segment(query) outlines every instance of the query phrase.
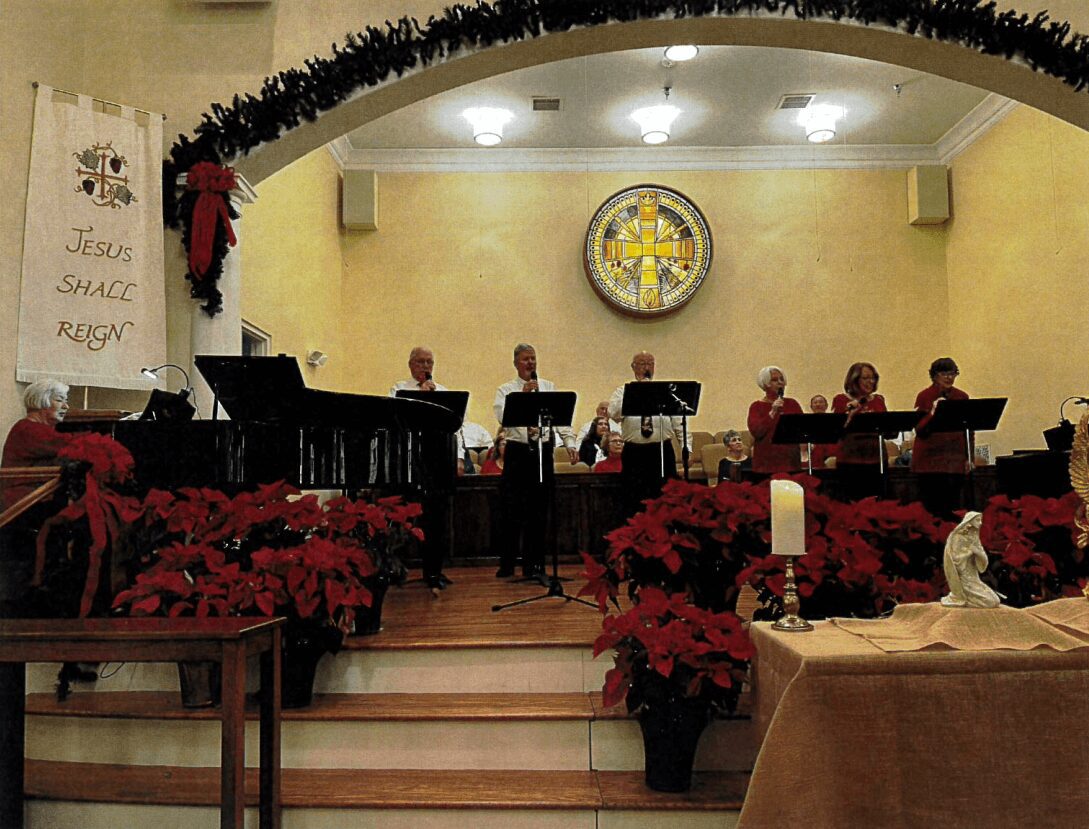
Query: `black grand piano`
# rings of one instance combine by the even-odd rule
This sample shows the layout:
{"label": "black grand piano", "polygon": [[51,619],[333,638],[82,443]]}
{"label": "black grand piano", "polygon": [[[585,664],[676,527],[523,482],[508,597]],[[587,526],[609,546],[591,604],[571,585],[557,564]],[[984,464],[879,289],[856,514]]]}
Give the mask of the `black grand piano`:
{"label": "black grand piano", "polygon": [[[130,450],[136,462],[135,477],[140,484],[165,488],[208,486],[227,490],[250,487],[283,479],[303,489],[378,489],[400,492],[444,492],[452,490],[455,479],[456,434],[462,419],[444,407],[418,400],[340,393],[306,388],[296,359],[290,356],[262,357],[199,355],[194,361],[215,395],[212,420],[182,421],[129,420],[95,421],[62,425],[63,430],[92,430],[110,435]],[[231,419],[220,419],[220,409]]]}

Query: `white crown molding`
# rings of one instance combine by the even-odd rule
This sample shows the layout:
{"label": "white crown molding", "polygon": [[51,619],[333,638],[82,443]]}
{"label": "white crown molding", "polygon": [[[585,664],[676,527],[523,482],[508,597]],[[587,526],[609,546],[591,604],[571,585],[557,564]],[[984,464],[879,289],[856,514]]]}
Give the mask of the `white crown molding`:
{"label": "white crown molding", "polygon": [[399,149],[355,149],[345,135],[325,145],[340,169],[367,169],[388,173],[491,172],[495,173],[536,172],[720,171],[779,169],[905,169],[923,164],[948,164],[1018,106],[1017,102],[992,93],[933,144],[907,145],[793,145],[734,147],[531,148]]}
{"label": "white crown molding", "polygon": [[346,163],[346,159],[354,150],[347,136],[346,134],[325,145],[327,150],[334,160],[341,172],[345,169]]}
{"label": "white crown molding", "polygon": [[844,168],[871,169],[904,169],[923,164],[940,163],[934,145],[875,145],[869,146],[826,145],[810,146],[713,147],[572,149],[504,149],[350,150],[344,157],[344,167],[389,172],[619,172],[648,170],[683,171]]}
{"label": "white crown molding", "polygon": [[940,163],[947,165],[957,156],[978,140],[1019,106],[1018,102],[993,93],[991,93],[934,144]]}

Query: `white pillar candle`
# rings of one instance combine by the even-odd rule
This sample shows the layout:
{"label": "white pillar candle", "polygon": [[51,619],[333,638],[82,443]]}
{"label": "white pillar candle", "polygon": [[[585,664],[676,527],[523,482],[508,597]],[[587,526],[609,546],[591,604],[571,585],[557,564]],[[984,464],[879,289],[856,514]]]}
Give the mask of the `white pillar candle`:
{"label": "white pillar candle", "polygon": [[804,490],[798,483],[786,480],[776,480],[771,482],[771,506],[772,554],[786,556],[800,556],[805,554],[805,523]]}

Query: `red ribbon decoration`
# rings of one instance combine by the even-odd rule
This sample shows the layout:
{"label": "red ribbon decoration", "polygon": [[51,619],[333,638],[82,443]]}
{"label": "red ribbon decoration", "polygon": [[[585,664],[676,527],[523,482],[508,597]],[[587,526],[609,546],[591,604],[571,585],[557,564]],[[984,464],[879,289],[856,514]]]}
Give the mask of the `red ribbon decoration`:
{"label": "red ribbon decoration", "polygon": [[198,279],[202,278],[211,264],[213,243],[218,220],[222,217],[229,243],[232,247],[237,243],[228,211],[225,194],[237,186],[233,168],[223,167],[212,162],[197,162],[187,173],[186,182],[187,190],[200,191],[193,210],[188,261],[190,272]]}

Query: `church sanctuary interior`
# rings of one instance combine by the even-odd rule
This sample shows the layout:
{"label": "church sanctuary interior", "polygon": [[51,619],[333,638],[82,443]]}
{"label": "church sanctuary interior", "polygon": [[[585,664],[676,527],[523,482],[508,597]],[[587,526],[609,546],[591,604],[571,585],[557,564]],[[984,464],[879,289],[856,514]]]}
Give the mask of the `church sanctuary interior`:
{"label": "church sanctuary interior", "polygon": [[[170,154],[216,124],[213,107],[259,99],[266,78],[335,54],[388,21],[443,19],[448,0],[9,0],[0,4],[0,151],[5,195],[0,213],[0,423],[6,436],[33,414],[27,384],[53,377],[69,387],[60,435],[114,435],[136,457],[136,482],[72,486],[72,461],[4,462],[0,485],[38,493],[18,511],[5,499],[0,567],[48,568],[64,523],[49,517],[74,502],[90,529],[64,537],[80,579],[68,616],[111,616],[112,588],[130,587],[154,548],[134,486],[219,487],[233,497],[299,504],[266,488],[277,478],[320,494],[315,513],[349,520],[352,501],[394,494],[423,503],[424,542],[388,530],[409,566],[405,584],[385,582],[380,630],[362,635],[363,619],[317,665],[310,705],[286,705],[288,626],[272,627],[254,607],[201,628],[195,605],[123,604],[152,611],[148,626],[109,630],[90,619],[0,619],[0,829],[283,827],[610,829],[802,826],[989,827],[1085,825],[1089,761],[1081,734],[1089,717],[1089,564],[1071,539],[1084,532],[1089,394],[1089,39],[1053,60],[1041,40],[987,53],[953,25],[946,37],[861,19],[795,15],[797,3],[699,2],[495,1],[486,36],[327,100],[291,128],[252,122],[245,153],[223,138],[218,159]],[[610,694],[613,645],[594,658],[603,614],[570,600],[617,547],[603,538],[631,515],[632,458],[613,476],[568,458],[564,428],[538,451],[534,429],[507,430],[507,468],[486,475],[504,384],[576,393],[570,439],[633,378],[699,382],[698,408],[669,432],[610,411],[606,431],[674,451],[661,474],[721,493],[714,509],[760,503],[763,552],[713,612],[739,615],[756,650],[750,670],[698,739],[690,787],[652,789],[641,722]],[[855,406],[843,377],[852,364],[869,365],[884,412],[923,412],[917,397],[944,373],[974,400],[1006,400],[996,425],[958,434],[957,501],[932,510],[926,475],[911,466],[912,431],[878,434],[880,481],[864,493],[933,512],[932,574],[870,614],[824,603],[804,559],[798,564],[801,618],[818,619],[812,632],[782,632],[784,567],[817,536],[802,516],[800,551],[776,547],[776,501],[763,473],[810,471],[805,498],[830,526],[856,502],[847,470],[804,444],[795,466],[727,474],[728,430],[737,430],[754,464],[767,449],[751,415],[758,400],[780,412],[763,368],[777,367],[804,413],[815,395]],[[86,264],[118,255],[97,231],[153,205],[150,260],[158,314],[132,328],[53,320],[58,295],[83,291],[86,310],[126,307],[124,279],[95,284],[34,268],[54,204],[35,191],[44,103],[163,124],[148,170],[169,159],[162,202],[199,213],[185,179],[193,160],[233,167],[232,187],[212,194],[211,269],[201,282],[182,224],[164,228],[159,198],[120,175],[138,163],[96,143],[88,166],[72,133],[57,132],[58,161],[46,172],[84,202],[88,225],[58,225],[58,244]],[[1059,527],[1075,558],[1045,595],[1016,592],[991,609],[945,607],[957,523],[983,511],[984,559],[1007,566],[988,516],[1039,495],[1036,530]],[[523,514],[510,493],[515,463],[541,452],[545,570],[526,559],[504,574]],[[1089,35],[1087,0],[995,0],[1028,30],[1038,12]],[[889,646],[876,631],[894,605],[945,613],[917,647]],[[220,661],[222,698],[214,707],[181,705],[177,664]],[[464,421],[437,405],[390,398],[396,387],[468,391]],[[664,215],[687,223],[672,242],[637,233],[648,191]],[[527,10],[577,19],[503,41],[501,32]],[[338,441],[327,466],[308,445],[311,411]],[[956,616],[1005,615],[975,641],[953,634]],[[104,579],[82,593],[86,545],[105,556]],[[193,422],[126,422],[133,413],[174,421],[165,406],[193,404]],[[642,124],[633,111],[673,106],[664,123]],[[621,578],[616,613],[631,608],[632,569]],[[165,437],[130,445],[125,437],[161,424]],[[214,317],[190,291],[222,292]],[[41,305],[30,304],[32,281],[48,278]],[[147,350],[133,354],[125,338],[138,329]],[[255,471],[226,479],[237,456]],[[415,348],[434,355],[419,375]],[[530,343],[534,370],[518,368]]]}

